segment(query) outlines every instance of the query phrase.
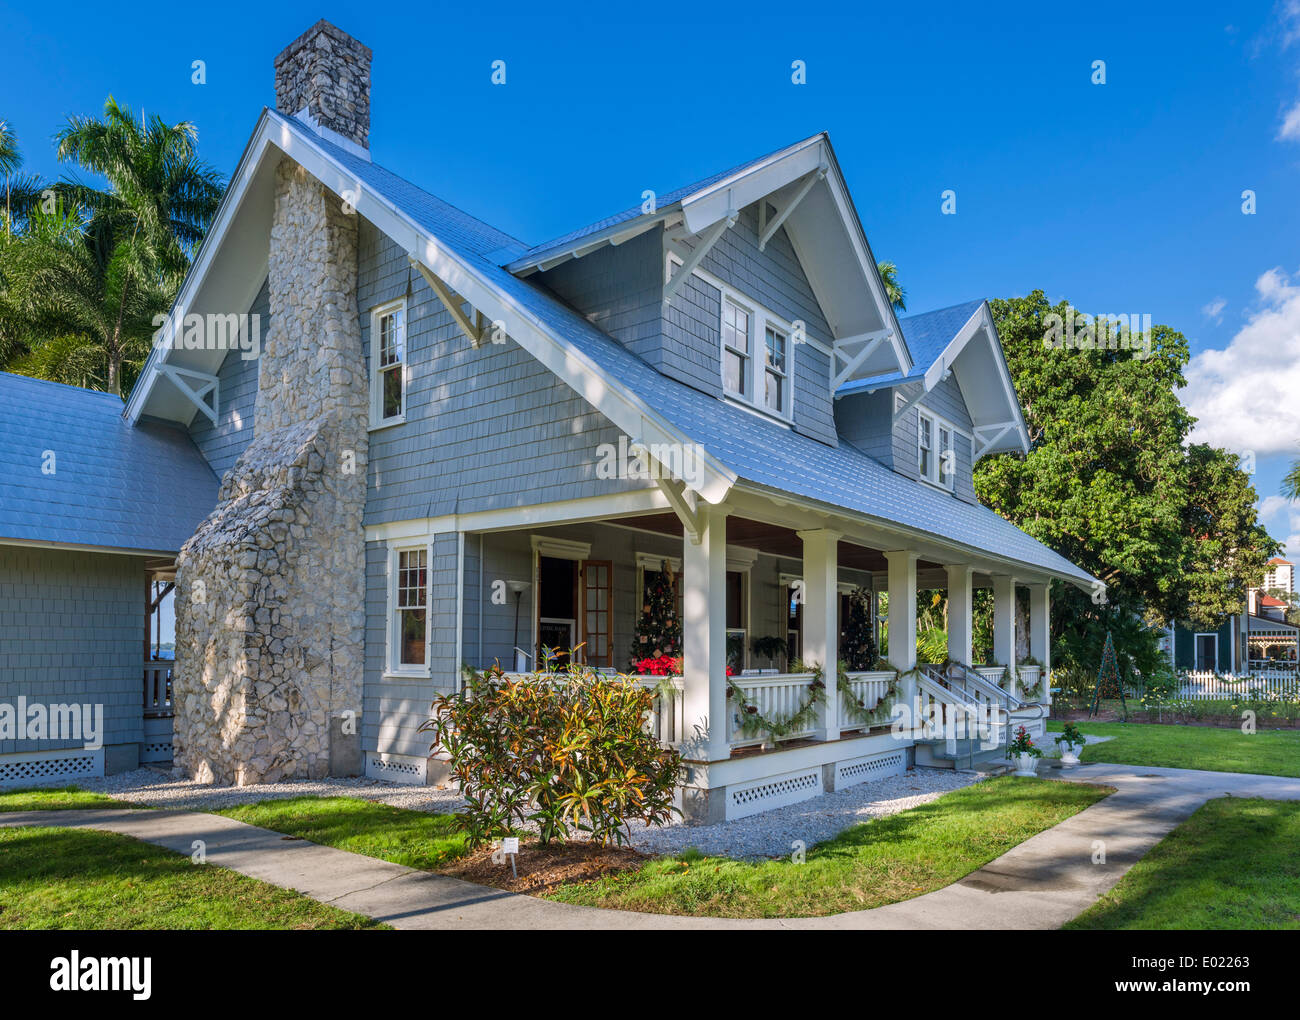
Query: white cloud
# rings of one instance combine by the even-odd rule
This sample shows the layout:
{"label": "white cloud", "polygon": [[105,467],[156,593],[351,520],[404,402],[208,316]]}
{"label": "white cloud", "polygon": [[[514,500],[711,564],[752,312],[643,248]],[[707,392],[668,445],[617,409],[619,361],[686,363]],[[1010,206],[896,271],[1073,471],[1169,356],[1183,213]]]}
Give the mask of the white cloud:
{"label": "white cloud", "polygon": [[1300,103],[1299,101],[1284,114],[1283,121],[1277,136],[1278,140],[1300,140]]}
{"label": "white cloud", "polygon": [[1222,322],[1222,314],[1227,304],[1227,300],[1221,297],[1217,297],[1202,308],[1202,312],[1207,318],[1212,320],[1217,323]]}
{"label": "white cloud", "polygon": [[1259,520],[1267,529],[1272,536],[1285,544],[1283,556],[1294,561],[1300,556],[1300,503],[1293,502],[1279,495],[1271,495],[1261,500],[1258,505]]}
{"label": "white cloud", "polygon": [[1295,451],[1300,440],[1300,281],[1294,281],[1278,267],[1262,274],[1254,284],[1261,304],[1223,350],[1209,349],[1193,356],[1185,372],[1187,384],[1181,395],[1184,403],[1198,420],[1190,439],[1243,454],[1249,450],[1257,456]]}

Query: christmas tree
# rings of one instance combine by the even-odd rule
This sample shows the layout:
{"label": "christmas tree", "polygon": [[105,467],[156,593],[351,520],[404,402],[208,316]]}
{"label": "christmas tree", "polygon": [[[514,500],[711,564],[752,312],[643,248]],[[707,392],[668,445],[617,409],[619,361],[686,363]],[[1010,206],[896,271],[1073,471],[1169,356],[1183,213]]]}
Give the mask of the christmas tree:
{"label": "christmas tree", "polygon": [[856,588],[848,597],[848,610],[844,618],[840,644],[841,656],[850,671],[869,670],[874,668],[877,654],[872,627],[868,592],[861,588]]}
{"label": "christmas tree", "polygon": [[663,656],[677,657],[681,655],[682,628],[677,608],[678,578],[666,560],[659,571],[645,571],[643,603],[635,628],[631,657],[631,667],[634,671],[638,662]]}
{"label": "christmas tree", "polygon": [[1108,630],[1092,704],[1089,715],[1093,716],[1097,713],[1100,701],[1103,697],[1110,698],[1118,697],[1122,702],[1124,719],[1127,719],[1127,706],[1122,684],[1120,680],[1115,650],[1111,633]]}

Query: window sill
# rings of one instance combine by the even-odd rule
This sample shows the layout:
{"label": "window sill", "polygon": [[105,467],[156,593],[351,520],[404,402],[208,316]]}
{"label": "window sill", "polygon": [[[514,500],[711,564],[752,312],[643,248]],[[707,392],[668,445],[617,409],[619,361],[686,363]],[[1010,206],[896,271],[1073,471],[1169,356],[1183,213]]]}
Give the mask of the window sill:
{"label": "window sill", "polygon": [[753,414],[763,419],[791,429],[793,425],[793,418],[785,416],[751,403],[741,396],[724,392],[723,399],[726,403]]}
{"label": "window sill", "polygon": [[398,425],[404,424],[407,420],[405,415],[388,419],[376,424],[370,424],[368,427],[368,432],[374,432],[383,430]]}
{"label": "window sill", "polygon": [[918,475],[918,480],[930,487],[942,492],[949,494],[955,494],[954,488],[934,481],[922,475]]}
{"label": "window sill", "polygon": [[387,670],[382,673],[382,680],[387,681],[418,681],[422,680],[426,681],[431,679],[431,672],[427,670],[422,672],[399,672]]}

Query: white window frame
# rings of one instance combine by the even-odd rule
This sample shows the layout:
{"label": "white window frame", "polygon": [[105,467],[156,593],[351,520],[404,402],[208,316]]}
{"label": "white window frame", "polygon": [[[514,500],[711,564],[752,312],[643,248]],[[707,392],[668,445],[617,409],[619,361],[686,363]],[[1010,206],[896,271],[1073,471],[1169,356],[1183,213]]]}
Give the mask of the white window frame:
{"label": "white window frame", "polygon": [[[374,306],[370,311],[370,373],[369,377],[370,397],[370,430],[390,427],[406,421],[410,374],[410,324],[406,298],[399,299]],[[379,359],[381,327],[382,318],[400,311],[402,326],[402,355],[399,368],[387,368],[382,371],[398,371],[402,377],[401,407],[399,415],[383,418],[383,392]]]}
{"label": "white window frame", "polygon": [[[433,549],[430,543],[403,543],[391,545],[388,550],[387,581],[386,653],[385,678],[406,679],[427,679],[431,677],[430,653],[432,632],[432,617]],[[398,596],[398,588],[400,573],[400,554],[423,550],[426,565],[425,606],[426,625],[425,640],[425,660],[423,664],[403,664],[400,660],[400,610]]]}
{"label": "white window frame", "polygon": [[[795,369],[796,363],[794,338],[796,333],[793,325],[749,296],[709,273],[697,268],[692,271],[692,276],[720,293],[719,318],[719,379],[725,398],[748,410],[753,410],[769,418],[788,425],[794,422]],[[750,314],[750,348],[746,370],[747,396],[728,389],[726,384],[725,353],[728,349],[723,336],[726,306],[729,302]],[[782,410],[778,412],[767,407],[762,394],[766,368],[766,329],[769,324],[786,338],[786,368]],[[670,250],[667,255],[666,280],[683,265],[681,257]],[[802,341],[825,353],[829,349],[809,337]]]}
{"label": "white window frame", "polygon": [[[768,413],[777,414],[788,420],[791,415],[793,395],[791,385],[791,370],[793,366],[792,333],[781,328],[771,320],[765,320],[762,341],[762,364],[760,372],[762,379],[762,396],[755,392],[756,400],[761,400],[760,408]],[[779,336],[783,340],[785,368],[779,369],[769,366],[767,356],[767,335],[769,331]],[[780,378],[782,397],[780,408],[774,409],[767,404],[766,387],[769,373]]]}
{"label": "white window frame", "polygon": [[[970,440],[970,434],[954,425],[947,419],[930,410],[917,409],[916,464],[919,478],[929,484],[948,492],[954,492],[957,467],[956,450],[956,438],[960,435]],[[927,473],[922,468],[922,442],[923,424],[926,420],[931,424],[930,469]],[[942,471],[943,451],[940,436],[941,431],[948,434],[948,448],[952,453],[952,472],[945,478]]]}
{"label": "white window frame", "polygon": [[[720,340],[721,374],[724,393],[731,398],[753,404],[755,395],[754,384],[754,365],[756,358],[756,321],[758,317],[750,305],[724,294],[721,301]],[[728,344],[726,338],[727,316],[730,308],[744,313],[747,320],[746,351],[742,352]],[[729,388],[727,379],[726,362],[730,353],[744,358],[741,381],[745,391],[736,390]]]}
{"label": "white window frame", "polygon": [[1213,660],[1209,668],[1211,672],[1218,672],[1218,641],[1219,637],[1218,632],[1195,632],[1193,646],[1193,651],[1194,669],[1200,671],[1204,671],[1199,661],[1199,639],[1203,637],[1213,638],[1214,644]]}

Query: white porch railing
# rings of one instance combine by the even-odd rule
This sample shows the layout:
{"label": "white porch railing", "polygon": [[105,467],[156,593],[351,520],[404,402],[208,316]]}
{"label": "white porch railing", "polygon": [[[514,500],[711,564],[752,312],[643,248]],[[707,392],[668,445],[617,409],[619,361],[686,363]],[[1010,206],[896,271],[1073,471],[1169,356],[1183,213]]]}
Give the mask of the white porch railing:
{"label": "white porch railing", "polygon": [[144,717],[169,717],[173,715],[172,696],[172,679],[173,661],[161,661],[155,662],[145,662],[143,669],[143,691],[142,707]]}
{"label": "white porch railing", "polygon": [[1193,671],[1181,675],[1182,682],[1173,697],[1186,700],[1224,700],[1258,694],[1268,698],[1300,698],[1300,681],[1294,671],[1264,671],[1248,674],[1233,675]]}
{"label": "white porch railing", "polygon": [[[854,697],[869,709],[878,705],[888,693],[890,684],[894,681],[895,675],[893,671],[856,671],[847,673],[848,685]],[[858,722],[856,714],[857,710],[856,706],[850,706],[843,692],[838,692],[838,725],[841,730],[847,730],[869,726],[886,725],[890,717],[887,709],[876,714],[876,718],[869,723]]]}
{"label": "white porch railing", "polygon": [[[740,675],[731,678],[744,695],[746,701],[756,709],[758,715],[771,720],[788,719],[797,713],[807,702],[811,694],[809,686],[815,675],[811,673],[784,674]],[[763,744],[767,735],[761,732],[750,734],[744,732],[745,710],[731,698],[729,704],[728,740],[733,748]],[[804,728],[781,735],[783,741],[810,736],[816,731],[811,724]]]}

